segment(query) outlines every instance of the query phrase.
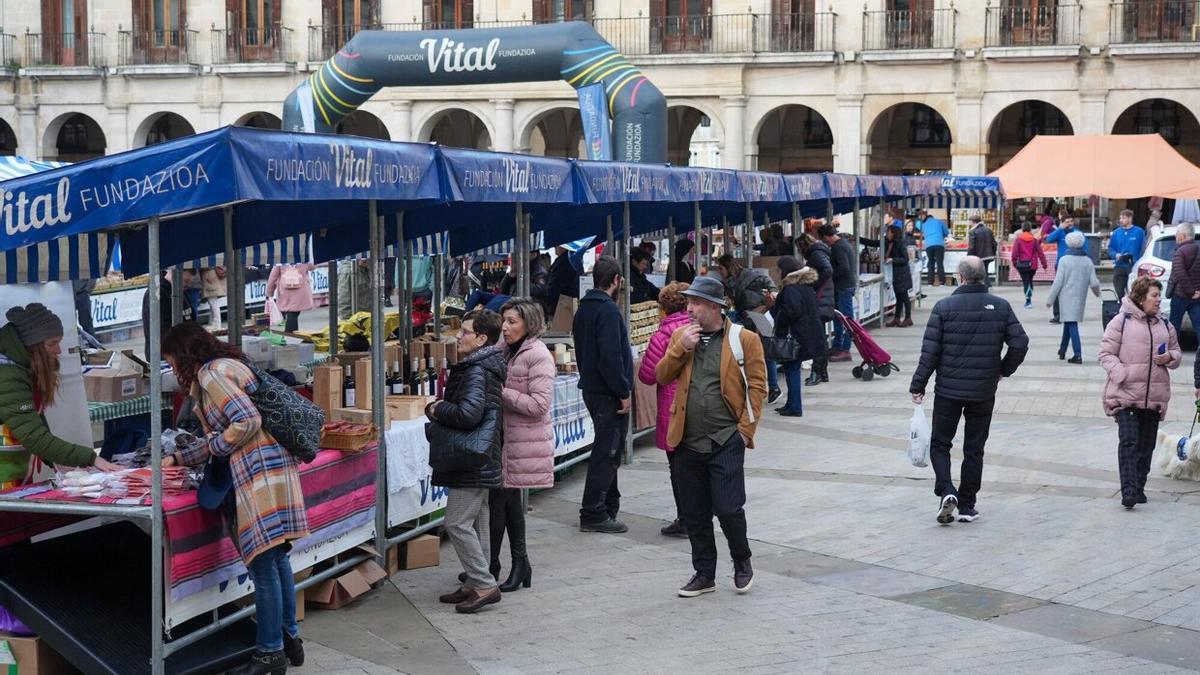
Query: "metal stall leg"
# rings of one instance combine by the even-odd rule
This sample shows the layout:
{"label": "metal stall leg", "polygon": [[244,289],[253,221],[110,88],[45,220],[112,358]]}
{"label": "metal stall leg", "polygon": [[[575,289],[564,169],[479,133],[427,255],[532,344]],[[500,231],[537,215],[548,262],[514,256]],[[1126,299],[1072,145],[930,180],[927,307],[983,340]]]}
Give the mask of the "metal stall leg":
{"label": "metal stall leg", "polygon": [[[233,207],[227,206],[222,209],[223,217],[225,249],[223,262],[226,268],[226,305],[227,319],[231,319],[227,323],[227,340],[229,344],[239,344],[235,337],[234,328],[231,320],[234,314],[233,297],[229,292],[230,285],[236,287],[236,280],[230,278],[236,265],[235,250],[233,242]],[[221,324],[219,315],[210,320],[216,324]]]}
{"label": "metal stall leg", "polygon": [[[150,430],[152,480],[151,499],[151,622],[151,672],[155,675],[160,675],[165,672],[164,630],[164,533],[162,457],[162,416],[161,411],[162,389],[161,370],[152,366],[150,374],[150,399],[151,403]],[[160,222],[158,217],[154,216],[148,221],[149,278],[147,291],[150,329],[148,363],[155,364],[161,363]]]}
{"label": "metal stall leg", "polygon": [[748,203],[745,206],[745,215],[743,227],[743,239],[742,243],[743,263],[746,268],[752,267],[754,235],[754,219],[752,205]]}
{"label": "metal stall leg", "polygon": [[369,215],[369,259],[371,306],[371,386],[373,421],[380,434],[377,456],[375,534],[377,560],[381,566],[386,566],[387,546],[387,451],[385,434],[386,430],[386,407],[383,403],[385,394],[384,385],[384,315],[383,298],[385,286],[384,277],[384,265],[382,256],[384,233],[381,219],[378,215],[376,201],[371,199],[368,203]]}
{"label": "metal stall leg", "polygon": [[172,325],[177,325],[182,322],[183,310],[183,305],[185,301],[185,289],[183,283],[183,271],[184,269],[182,265],[175,265],[172,270],[172,307],[171,316]]}
{"label": "metal stall leg", "polygon": [[668,248],[667,284],[674,282],[675,278],[675,272],[677,263],[675,251],[675,245],[676,231],[673,217],[668,217]]}
{"label": "metal stall leg", "polygon": [[[623,223],[621,259],[623,286],[622,291],[624,319],[627,332],[631,319],[631,289],[629,281],[631,242],[631,226],[630,207],[628,202],[623,202]],[[624,454],[624,464],[632,464],[633,448],[634,393],[631,389],[630,394],[631,405],[626,417],[626,432]],[[624,348],[631,349],[631,344],[626,344]]]}
{"label": "metal stall leg", "polygon": [[327,263],[328,289],[327,295],[328,305],[328,353],[331,359],[338,352],[339,332],[338,299],[338,272],[336,260],[332,260]]}
{"label": "metal stall leg", "polygon": [[695,261],[694,272],[697,276],[701,276],[702,214],[701,206],[699,201],[693,202],[693,215],[694,221],[693,225],[694,231],[693,260]]}

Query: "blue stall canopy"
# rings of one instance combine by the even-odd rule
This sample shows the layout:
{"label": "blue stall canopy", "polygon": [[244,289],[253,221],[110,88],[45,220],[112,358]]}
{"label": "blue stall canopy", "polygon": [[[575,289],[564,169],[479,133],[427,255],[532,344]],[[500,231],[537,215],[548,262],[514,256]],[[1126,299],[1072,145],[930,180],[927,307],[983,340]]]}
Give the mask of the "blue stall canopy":
{"label": "blue stall canopy", "polygon": [[[0,283],[36,283],[97,278],[106,275],[117,238],[107,233],[89,233],[73,235],[0,252]],[[1,156],[0,161],[0,181],[6,181],[65,166],[65,163],[37,161],[18,156]],[[0,201],[9,191],[6,184],[0,184]]]}
{"label": "blue stall canopy", "polygon": [[[930,193],[928,200],[924,204],[931,208],[954,209],[998,209],[1005,198],[999,178],[988,176],[931,176],[930,178],[937,181],[938,189]],[[915,200],[919,204],[921,200]]]}

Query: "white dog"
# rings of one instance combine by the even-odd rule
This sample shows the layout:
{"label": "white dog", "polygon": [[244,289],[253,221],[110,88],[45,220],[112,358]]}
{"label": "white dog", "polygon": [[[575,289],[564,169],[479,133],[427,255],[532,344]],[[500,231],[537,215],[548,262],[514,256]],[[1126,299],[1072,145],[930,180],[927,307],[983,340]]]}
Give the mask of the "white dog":
{"label": "white dog", "polygon": [[[1186,436],[1175,434],[1169,434],[1159,431],[1154,463],[1164,476],[1180,480],[1200,481],[1200,437],[1190,439]],[[1182,440],[1186,449],[1187,458],[1182,461],[1178,458],[1177,449]]]}

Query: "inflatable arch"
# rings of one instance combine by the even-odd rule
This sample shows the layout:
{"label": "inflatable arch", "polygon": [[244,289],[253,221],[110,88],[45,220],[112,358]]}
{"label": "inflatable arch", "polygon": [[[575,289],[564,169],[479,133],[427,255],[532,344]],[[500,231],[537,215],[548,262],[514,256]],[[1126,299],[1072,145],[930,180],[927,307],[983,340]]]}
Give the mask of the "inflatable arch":
{"label": "inflatable arch", "polygon": [[284,104],[282,128],[289,131],[332,132],[338,123],[385,86],[444,86],[564,80],[575,88],[602,83],[612,128],[613,157],[621,162],[666,163],[667,124],[665,96],[641,72],[585,22],[568,22],[509,28],[406,32],[370,30],[360,32],[286,97]]}

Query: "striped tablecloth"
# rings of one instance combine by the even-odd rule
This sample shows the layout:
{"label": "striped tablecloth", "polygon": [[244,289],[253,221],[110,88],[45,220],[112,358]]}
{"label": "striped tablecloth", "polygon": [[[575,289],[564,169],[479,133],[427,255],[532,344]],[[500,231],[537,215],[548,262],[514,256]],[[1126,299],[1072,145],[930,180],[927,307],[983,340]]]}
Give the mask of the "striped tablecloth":
{"label": "striped tablecloth", "polygon": [[[150,413],[150,399],[149,394],[138,398],[117,402],[99,402],[87,401],[90,422],[104,422],[142,414]],[[169,410],[173,408],[173,394],[163,394],[161,410]]]}

